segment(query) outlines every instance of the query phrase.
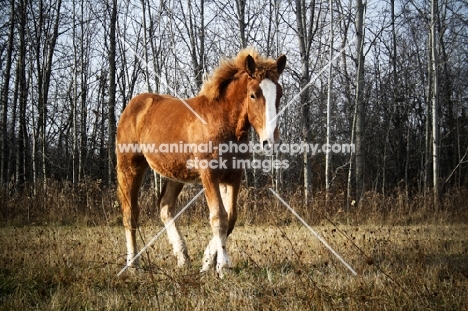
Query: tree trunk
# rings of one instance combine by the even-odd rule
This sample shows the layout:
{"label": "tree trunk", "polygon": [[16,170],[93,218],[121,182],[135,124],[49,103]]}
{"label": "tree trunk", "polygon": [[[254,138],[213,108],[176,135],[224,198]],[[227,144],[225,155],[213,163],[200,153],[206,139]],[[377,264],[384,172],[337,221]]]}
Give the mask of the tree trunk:
{"label": "tree trunk", "polygon": [[[308,20],[307,17],[307,8],[304,0],[296,0],[295,5],[296,13],[297,31],[301,60],[300,89],[304,91],[301,93],[302,125],[302,140],[307,143],[311,141],[310,124],[310,93],[308,88],[308,84],[310,80],[310,71],[309,64],[310,50],[315,33],[314,27],[315,9],[315,1],[310,2],[310,15]],[[303,177],[304,204],[307,209],[309,201],[312,196],[310,187],[312,178],[311,166],[308,153],[304,151],[303,158]]]}
{"label": "tree trunk", "polygon": [[[203,83],[203,77],[204,51],[205,40],[204,15],[204,0],[200,1],[200,20],[198,21],[194,19],[192,5],[191,1],[188,1],[189,11],[189,31],[191,46],[191,55],[195,81],[196,82],[197,90],[198,91],[200,90]],[[198,24],[199,29],[195,28]]]}
{"label": "tree trunk", "polygon": [[151,86],[150,83],[150,76],[149,69],[148,54],[147,47],[148,43],[147,32],[148,31],[146,23],[146,0],[141,0],[142,8],[142,15],[143,41],[143,45],[142,43],[145,63],[144,67],[146,87],[148,92],[152,92]]}
{"label": "tree trunk", "polygon": [[[161,60],[163,47],[162,41],[158,46],[155,45],[154,38],[150,37],[149,41],[151,49],[151,53],[153,57],[153,68],[154,72],[159,74],[155,74],[155,93],[160,93],[160,75],[163,61]],[[164,11],[162,4],[158,8],[157,15],[159,19],[156,23],[153,18],[151,12],[151,6],[148,7],[150,23],[150,30],[154,33],[162,33],[161,24],[161,18]],[[156,30],[155,26],[157,24],[159,28]]]}
{"label": "tree trunk", "polygon": [[433,142],[432,140],[433,150],[432,156],[433,164],[433,184],[434,206],[438,209],[439,197],[439,141],[438,108],[439,85],[438,68],[438,64],[437,33],[436,29],[438,9],[438,4],[437,0],[432,0],[431,5],[431,43],[432,65],[433,81],[432,104],[432,122]]}
{"label": "tree trunk", "polygon": [[76,17],[76,6],[74,0],[73,5],[73,26],[72,30],[73,44],[73,58],[74,56],[73,78],[72,87],[71,85],[70,93],[72,108],[72,119],[73,117],[72,125],[73,129],[72,131],[73,135],[72,154],[72,183],[75,184],[78,182],[78,168],[79,164],[78,147],[78,116],[77,112],[78,100],[78,67],[80,61],[78,57],[78,41],[76,31],[77,24]]}
{"label": "tree trunk", "polygon": [[0,180],[0,184],[6,183],[8,180],[8,173],[7,175],[9,160],[8,135],[7,127],[8,117],[9,94],[10,80],[12,61],[13,47],[14,42],[15,20],[14,18],[15,14],[15,1],[10,1],[11,4],[9,26],[8,43],[6,60],[4,71],[4,82],[2,91],[1,106],[2,104],[1,119],[1,139]]}
{"label": "tree trunk", "polygon": [[46,135],[48,106],[47,107],[53,63],[53,58],[55,51],[56,44],[59,33],[58,34],[60,20],[61,0],[53,3],[54,7],[45,7],[42,1],[39,5],[38,20],[36,22],[35,32],[36,48],[35,46],[38,86],[38,114],[37,133],[41,155],[40,159],[41,167],[41,177],[43,181],[43,189],[46,190],[47,164],[47,139]]}
{"label": "tree trunk", "polygon": [[[154,75],[155,81],[154,80],[155,86],[154,84],[155,93],[160,93],[160,75],[162,68],[163,60],[161,59],[164,46],[161,40],[157,46],[155,43],[155,38],[151,37],[149,39],[149,43],[151,50],[151,54],[153,57],[153,69],[155,73],[159,73]],[[161,3],[157,10],[157,15],[158,19],[156,23],[151,12],[151,6],[148,6],[148,12],[150,24],[150,29],[151,33],[161,33],[161,19],[164,12],[163,4]],[[153,171],[154,182],[155,186],[155,193],[158,197],[162,190],[163,182],[163,177],[155,171]],[[134,87],[135,81],[134,79],[133,83],[132,88]],[[156,24],[159,29],[156,29]]]}
{"label": "tree trunk", "polygon": [[432,65],[432,55],[431,51],[432,41],[431,34],[428,37],[428,52],[427,73],[428,78],[427,81],[426,94],[425,127],[425,141],[424,164],[424,189],[425,193],[429,190],[430,186],[431,167],[432,159],[432,151],[431,153],[432,146],[432,142],[431,117],[431,108],[432,94],[433,90],[432,88],[433,84]]}
{"label": "tree trunk", "polygon": [[[349,166],[347,180],[347,192],[346,205],[346,209],[349,210],[351,204],[352,205],[352,194],[353,166],[352,167],[354,155],[353,157],[353,152],[350,153],[349,162]],[[356,106],[355,104],[355,109],[353,115],[352,123],[351,128],[351,134],[350,143],[354,143],[355,139],[356,117]]]}
{"label": "tree trunk", "polygon": [[236,0],[237,15],[238,25],[240,33],[240,47],[241,49],[246,47],[247,45],[246,30],[247,25],[245,21],[245,12],[246,0]]}
{"label": "tree trunk", "polygon": [[[333,70],[332,66],[333,62],[333,44],[334,40],[333,27],[334,20],[333,17],[333,0],[329,0],[330,14],[330,30],[329,39],[330,43],[329,54],[329,63],[327,101],[326,131],[326,143],[330,148],[331,140],[331,136],[330,122],[331,116],[331,104],[332,90],[333,76],[332,78]],[[330,188],[330,174],[331,156],[331,152],[329,149],[325,156],[325,177],[326,199],[327,203],[328,203]]]}
{"label": "tree trunk", "polygon": [[17,72],[18,82],[16,91],[18,95],[19,113],[18,119],[19,121],[19,129],[16,144],[16,176],[15,181],[17,187],[23,185],[25,181],[26,162],[25,158],[26,150],[26,141],[27,137],[26,128],[26,112],[27,96],[26,73],[25,65],[26,61],[26,25],[27,21],[26,0],[21,1],[18,9],[19,17],[20,17],[18,34],[19,38],[19,44]]}
{"label": "tree trunk", "polygon": [[79,158],[78,173],[79,171],[78,179],[80,180],[86,175],[85,171],[87,155],[88,145],[88,137],[87,133],[88,115],[87,99],[89,86],[88,82],[89,74],[88,69],[89,61],[89,56],[90,46],[85,46],[85,42],[90,42],[85,40],[85,31],[90,31],[85,29],[84,14],[83,8],[84,6],[83,4],[81,7],[81,18],[80,16],[81,25],[82,41],[80,54],[83,60],[81,63],[81,93],[80,130],[80,139]]}
{"label": "tree trunk", "polygon": [[110,20],[109,47],[109,91],[108,114],[109,137],[108,138],[108,183],[110,186],[113,182],[115,174],[115,156],[116,122],[115,110],[116,100],[116,38],[117,16],[117,0],[112,0],[112,4]]}
{"label": "tree trunk", "polygon": [[365,156],[363,143],[364,133],[364,64],[365,58],[363,49],[364,43],[364,13],[365,7],[362,0],[356,0],[356,9],[357,9],[355,22],[356,28],[356,57],[357,61],[356,92],[356,127],[355,131],[356,137],[356,144],[355,148],[356,152],[356,200],[358,203],[363,196],[365,191],[364,170]]}

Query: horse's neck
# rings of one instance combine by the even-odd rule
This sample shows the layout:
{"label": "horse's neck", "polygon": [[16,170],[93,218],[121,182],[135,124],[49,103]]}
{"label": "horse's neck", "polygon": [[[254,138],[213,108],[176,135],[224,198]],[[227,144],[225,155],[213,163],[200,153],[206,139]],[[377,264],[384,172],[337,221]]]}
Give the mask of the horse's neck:
{"label": "horse's neck", "polygon": [[247,138],[249,127],[250,129],[250,124],[248,120],[247,112],[247,108],[246,105],[243,105],[241,114],[239,116],[236,126],[236,136],[237,140],[243,140]]}
{"label": "horse's neck", "polygon": [[250,125],[247,115],[247,105],[245,100],[246,96],[246,83],[245,79],[240,79],[242,80],[233,81],[228,87],[223,97],[220,102],[222,114],[223,114],[222,119],[228,120],[228,126],[232,129],[238,141],[246,138]]}

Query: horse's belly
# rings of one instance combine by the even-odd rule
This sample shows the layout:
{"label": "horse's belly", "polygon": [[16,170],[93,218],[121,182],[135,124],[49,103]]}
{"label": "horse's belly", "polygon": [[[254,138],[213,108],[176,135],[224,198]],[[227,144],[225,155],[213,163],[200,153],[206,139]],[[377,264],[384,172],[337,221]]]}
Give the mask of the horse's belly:
{"label": "horse's belly", "polygon": [[155,156],[150,156],[146,155],[146,159],[150,167],[154,170],[161,175],[174,180],[186,183],[193,183],[200,182],[200,178],[198,170],[191,167],[190,165],[189,158],[179,157]]}

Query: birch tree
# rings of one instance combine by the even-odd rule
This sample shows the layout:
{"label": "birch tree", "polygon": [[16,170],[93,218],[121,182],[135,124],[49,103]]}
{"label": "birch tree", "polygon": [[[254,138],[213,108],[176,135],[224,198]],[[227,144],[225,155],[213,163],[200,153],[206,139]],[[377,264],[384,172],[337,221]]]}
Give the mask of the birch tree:
{"label": "birch tree", "polygon": [[439,196],[439,128],[438,109],[439,99],[438,101],[439,93],[438,56],[437,41],[437,32],[436,25],[437,27],[438,4],[437,0],[431,0],[431,29],[430,33],[431,41],[432,74],[433,87],[432,90],[432,135],[433,139],[432,143],[433,181],[433,185],[434,205],[438,208]]}
{"label": "birch tree", "polygon": [[[311,76],[309,62],[312,44],[315,34],[317,30],[315,6],[316,6],[315,0],[314,0],[307,4],[305,0],[295,0],[295,11],[297,27],[296,30],[297,38],[299,42],[299,46],[301,69],[299,86],[302,93],[300,98],[302,113],[302,139],[306,142],[311,141],[311,135],[310,128],[311,124],[310,117],[310,91],[308,86]],[[312,172],[308,153],[304,151],[303,158],[303,180],[304,202],[305,206],[308,206],[311,195],[310,185],[311,187]]]}
{"label": "birch tree", "polygon": [[[327,146],[331,145],[331,127],[330,123],[331,115],[332,88],[333,76],[332,78],[333,70],[333,48],[334,38],[333,27],[334,21],[333,14],[333,0],[329,0],[330,19],[329,46],[329,52],[328,89],[327,93],[326,130],[326,142]],[[328,202],[330,187],[330,176],[331,154],[330,149],[325,156],[325,180],[326,198]]]}
{"label": "birch tree", "polygon": [[364,134],[364,65],[365,61],[364,48],[364,17],[365,5],[362,0],[356,0],[356,15],[355,19],[356,35],[356,63],[357,67],[356,78],[355,123],[355,136],[356,142],[355,146],[356,154],[356,175],[355,173],[356,200],[359,201],[364,194],[365,189],[364,172],[365,164],[364,157],[365,157],[363,144]]}

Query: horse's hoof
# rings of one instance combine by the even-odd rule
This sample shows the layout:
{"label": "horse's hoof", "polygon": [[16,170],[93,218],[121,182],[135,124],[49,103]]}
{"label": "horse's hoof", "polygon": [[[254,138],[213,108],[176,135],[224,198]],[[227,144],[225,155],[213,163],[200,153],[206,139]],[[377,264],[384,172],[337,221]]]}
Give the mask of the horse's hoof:
{"label": "horse's hoof", "polygon": [[190,267],[190,263],[191,263],[189,256],[185,253],[181,253],[177,254],[177,266],[181,268],[186,268]]}
{"label": "horse's hoof", "polygon": [[214,259],[210,260],[210,258],[206,258],[205,257],[204,262],[200,271],[202,273],[206,272],[212,269],[214,265]]}
{"label": "horse's hoof", "polygon": [[224,278],[227,273],[228,275],[231,270],[229,266],[220,267],[218,263],[216,270],[219,278],[222,279]]}
{"label": "horse's hoof", "polygon": [[226,252],[223,252],[223,256],[218,256],[218,261],[216,266],[216,270],[220,278],[223,278],[226,271],[228,271],[231,266],[231,263],[229,257]]}

